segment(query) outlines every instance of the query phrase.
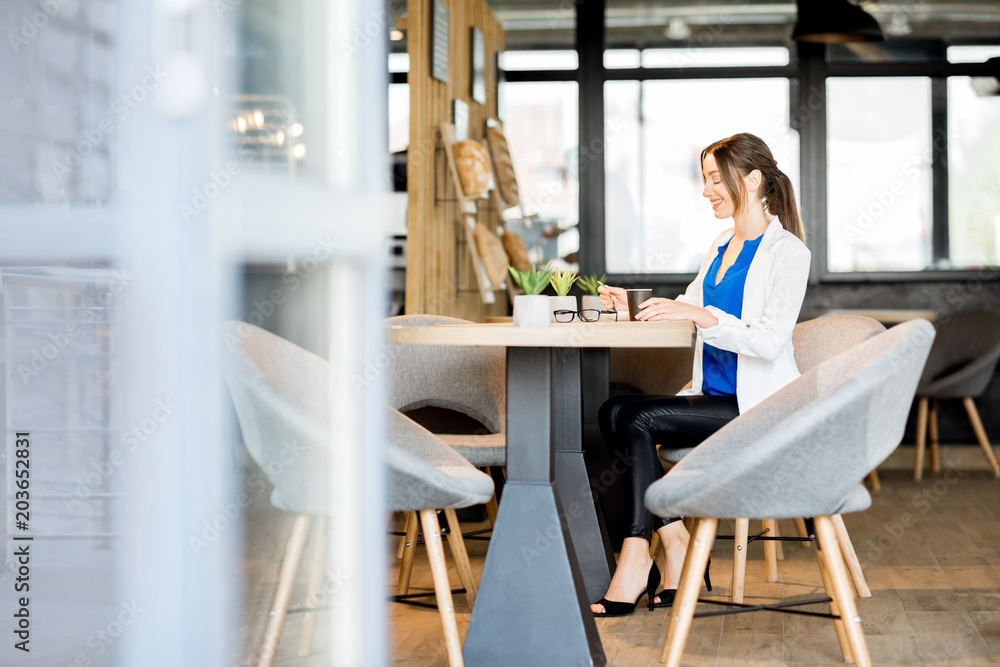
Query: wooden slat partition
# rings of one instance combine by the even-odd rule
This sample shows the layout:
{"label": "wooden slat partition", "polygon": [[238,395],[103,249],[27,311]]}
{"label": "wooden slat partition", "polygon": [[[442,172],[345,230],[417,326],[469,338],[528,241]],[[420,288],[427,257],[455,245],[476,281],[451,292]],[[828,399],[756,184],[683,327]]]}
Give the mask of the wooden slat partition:
{"label": "wooden slat partition", "polygon": [[[431,0],[408,0],[407,35],[410,69],[407,78],[410,90],[410,142],[407,161],[408,202],[407,231],[406,312],[446,315],[483,323],[487,316],[507,315],[508,304],[506,292],[495,291],[496,302],[489,306],[482,302],[466,249],[458,245],[460,229],[455,225],[459,214],[457,203],[453,201],[435,201],[435,184],[438,198],[454,200],[455,194],[443,152],[435,155],[437,126],[451,120],[452,99],[462,99],[469,105],[469,138],[483,141],[486,118],[497,117],[496,53],[504,45],[504,32],[484,0],[449,0],[449,83],[444,83],[430,77],[430,46]],[[482,31],[485,44],[487,103],[483,106],[471,99],[471,26]],[[491,229],[496,229],[500,217],[491,207],[491,200],[482,199],[479,220]]]}

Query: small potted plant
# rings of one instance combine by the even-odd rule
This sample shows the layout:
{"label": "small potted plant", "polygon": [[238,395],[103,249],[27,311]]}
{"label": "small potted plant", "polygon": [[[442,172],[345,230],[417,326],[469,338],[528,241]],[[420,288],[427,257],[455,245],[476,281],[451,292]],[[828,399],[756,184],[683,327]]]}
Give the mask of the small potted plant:
{"label": "small potted plant", "polygon": [[581,276],[577,279],[577,283],[585,293],[582,299],[582,310],[594,309],[602,311],[605,310],[601,303],[601,299],[598,292],[598,288],[603,285],[606,278],[606,273],[599,278],[595,274],[588,276]]}
{"label": "small potted plant", "polygon": [[533,263],[529,271],[519,271],[512,266],[507,267],[515,283],[523,290],[524,294],[515,296],[513,307],[513,322],[514,326],[531,327],[549,327],[551,312],[548,296],[541,293],[549,283],[549,277],[552,271],[548,265],[542,269],[537,269]]}
{"label": "small potted plant", "polygon": [[555,291],[557,296],[549,297],[552,322],[556,322],[555,311],[560,310],[569,310],[575,312],[578,310],[576,297],[568,295],[569,290],[576,281],[577,276],[576,272],[566,268],[563,272],[554,271],[550,274],[549,281]]}

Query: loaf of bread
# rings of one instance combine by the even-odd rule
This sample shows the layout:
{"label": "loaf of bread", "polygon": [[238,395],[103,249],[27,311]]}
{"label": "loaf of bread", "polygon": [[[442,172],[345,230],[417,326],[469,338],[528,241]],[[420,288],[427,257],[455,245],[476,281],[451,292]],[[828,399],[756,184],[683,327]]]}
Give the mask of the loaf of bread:
{"label": "loaf of bread", "polygon": [[474,233],[475,241],[480,257],[490,281],[494,287],[499,286],[507,276],[508,258],[503,244],[495,233],[490,230],[481,222],[477,222]]}
{"label": "loaf of bread", "polygon": [[506,231],[503,235],[503,244],[509,259],[510,265],[519,271],[529,271],[531,268],[531,264],[526,247],[522,238],[516,232],[510,231]]}
{"label": "loaf of bread", "polygon": [[489,127],[486,132],[495,171],[498,191],[506,207],[511,207],[519,204],[519,193],[508,145],[505,135],[499,128]]}
{"label": "loaf of bread", "polygon": [[483,145],[474,140],[464,140],[455,144],[454,148],[456,165],[465,195],[469,197],[479,197],[487,188],[489,180],[489,164],[487,154]]}

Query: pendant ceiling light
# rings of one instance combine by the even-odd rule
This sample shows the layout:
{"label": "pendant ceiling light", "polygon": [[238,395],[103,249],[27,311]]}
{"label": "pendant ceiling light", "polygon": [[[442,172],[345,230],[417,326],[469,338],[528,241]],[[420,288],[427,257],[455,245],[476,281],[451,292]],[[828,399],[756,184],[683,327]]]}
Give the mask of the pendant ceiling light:
{"label": "pendant ceiling light", "polygon": [[884,41],[885,37],[879,24],[872,16],[859,7],[846,0],[797,0],[798,16],[792,36],[793,40],[820,43],[836,43],[866,41]]}

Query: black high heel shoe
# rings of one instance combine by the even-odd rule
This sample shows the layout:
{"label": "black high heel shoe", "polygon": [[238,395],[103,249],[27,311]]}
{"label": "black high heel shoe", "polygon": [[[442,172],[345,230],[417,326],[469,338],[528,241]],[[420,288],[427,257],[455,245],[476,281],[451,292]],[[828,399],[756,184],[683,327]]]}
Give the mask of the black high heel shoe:
{"label": "black high heel shoe", "polygon": [[[672,606],[678,589],[665,589],[657,595],[650,597],[651,609],[656,608],[664,608]],[[711,560],[709,556],[704,575],[704,579],[708,592],[712,592],[712,587],[710,577],[710,570]],[[660,602],[655,602],[656,597],[660,598]]]}
{"label": "black high heel shoe", "polygon": [[604,605],[605,613],[594,613],[594,617],[614,617],[631,615],[635,610],[640,599],[645,595],[647,596],[648,608],[651,612],[654,608],[654,594],[661,581],[661,575],[655,560],[651,565],[647,581],[647,587],[641,591],[633,603],[613,601],[602,598],[596,604]]}

